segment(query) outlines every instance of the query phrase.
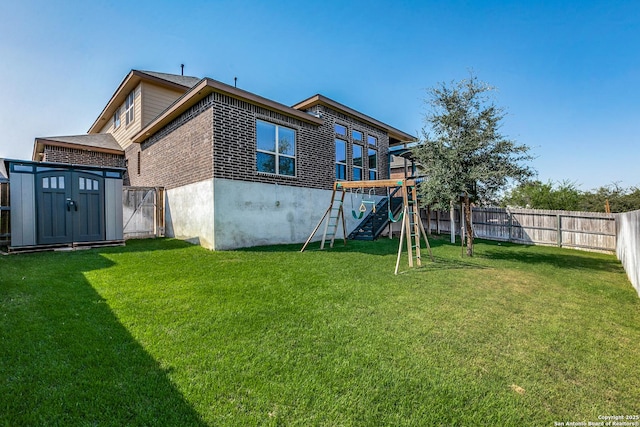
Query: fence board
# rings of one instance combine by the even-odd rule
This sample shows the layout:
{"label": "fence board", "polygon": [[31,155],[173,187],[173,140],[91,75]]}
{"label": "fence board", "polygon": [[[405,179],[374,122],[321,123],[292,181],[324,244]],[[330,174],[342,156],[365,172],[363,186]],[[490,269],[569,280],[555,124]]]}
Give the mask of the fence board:
{"label": "fence board", "polygon": [[640,297],[640,210],[630,212],[621,214],[616,214],[616,219],[617,225],[616,230],[617,240],[616,255],[621,262],[628,276],[630,281]]}
{"label": "fence board", "polygon": [[[491,240],[509,241],[517,243],[554,245],[564,247],[613,252],[616,247],[616,222],[614,214],[565,211],[525,209],[487,208],[473,208],[472,218],[475,237]],[[431,231],[437,231],[439,225],[439,233],[450,233],[449,213],[432,211],[429,223]],[[460,220],[460,212],[456,209],[456,234],[459,234]]]}
{"label": "fence board", "polygon": [[123,187],[123,212],[124,234],[125,239],[155,237],[164,235],[163,198],[163,191],[161,188],[149,187]]}

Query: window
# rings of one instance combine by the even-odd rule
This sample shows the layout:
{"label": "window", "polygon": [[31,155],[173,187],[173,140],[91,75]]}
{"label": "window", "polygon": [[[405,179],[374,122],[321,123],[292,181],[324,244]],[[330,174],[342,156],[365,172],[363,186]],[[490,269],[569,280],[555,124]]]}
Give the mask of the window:
{"label": "window", "polygon": [[128,125],[134,121],[134,107],[135,89],[128,94],[125,104],[125,107],[126,125]]}
{"label": "window", "polygon": [[53,176],[51,177],[46,177],[42,178],[42,188],[45,189],[55,189],[59,188],[60,189],[64,189],[65,187],[64,176]]}
{"label": "window", "polygon": [[336,139],[335,142],[336,162],[335,165],[336,176],[336,180],[347,180],[346,172],[347,166],[346,148],[347,144],[346,141],[340,139]]}
{"label": "window", "polygon": [[338,124],[334,124],[334,129],[336,134],[343,136],[346,136],[347,134],[347,130],[345,126]]}
{"label": "window", "polygon": [[369,135],[367,137],[368,144],[374,146],[378,145],[377,144],[377,138],[373,136]]}
{"label": "window", "polygon": [[117,108],[115,112],[113,118],[113,125],[114,129],[116,129],[120,126],[121,122],[121,118],[120,120],[121,114],[121,108]]}
{"label": "window", "polygon": [[296,130],[264,121],[257,120],[256,127],[257,153],[257,170],[260,172],[290,176],[295,176],[295,146]]}
{"label": "window", "polygon": [[355,141],[363,141],[363,133],[359,131],[355,130],[353,130],[352,133],[352,139]]}
{"label": "window", "polygon": [[369,176],[369,180],[376,180],[377,178],[377,154],[376,150],[370,149],[368,149],[368,158]]}
{"label": "window", "polygon": [[363,147],[359,145],[353,144],[353,180],[358,181],[363,179],[363,174],[362,176],[363,168]]}

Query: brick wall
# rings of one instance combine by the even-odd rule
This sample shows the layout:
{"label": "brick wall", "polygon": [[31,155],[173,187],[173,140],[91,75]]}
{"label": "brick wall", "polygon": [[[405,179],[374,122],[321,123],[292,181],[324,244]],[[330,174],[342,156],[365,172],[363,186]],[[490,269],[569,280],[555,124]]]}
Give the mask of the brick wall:
{"label": "brick wall", "polygon": [[[334,123],[339,123],[347,127],[349,177],[351,180],[352,148],[350,136],[353,129],[363,132],[364,161],[363,178],[368,177],[367,144],[367,135],[375,136],[377,140],[378,179],[388,179],[388,136],[384,131],[324,106],[313,106],[309,112],[320,114],[325,123],[319,126],[221,94],[213,93],[192,107],[142,144],[133,144],[126,149],[130,185],[176,187],[214,177],[253,182],[272,183],[309,188],[331,189],[335,180],[335,141]],[[258,172],[256,166],[256,119],[292,128],[296,131],[296,177],[291,177]],[[138,174],[138,154],[140,158],[140,174]]]}
{"label": "brick wall", "polygon": [[211,106],[206,103],[200,102],[169,124],[159,132],[141,144],[131,144],[125,151],[130,185],[137,186],[162,186],[169,189],[213,178],[213,118]]}
{"label": "brick wall", "polygon": [[[318,126],[220,94],[213,94],[214,101],[215,143],[214,151],[215,177],[220,178],[267,183],[273,183],[310,188],[331,188],[333,181],[333,158],[332,143],[325,126]],[[256,119],[258,119],[288,127],[296,130],[296,177],[291,177],[258,172],[256,166]]]}
{"label": "brick wall", "polygon": [[[375,148],[377,152],[377,179],[389,179],[389,161],[388,157],[389,143],[389,138],[387,133],[362,121],[358,120],[325,106],[317,106],[313,108],[315,112],[319,112],[325,121],[324,127],[326,127],[330,137],[332,155],[335,156],[334,142],[337,137],[347,141],[347,176],[349,180],[353,180],[353,147],[352,130],[363,132],[363,142],[358,144],[363,146],[365,159],[364,158],[363,179],[368,179],[368,159],[367,154],[369,148]],[[345,126],[347,130],[346,136],[337,135],[334,130],[335,123]],[[377,138],[377,142],[376,147],[370,146],[367,141],[367,135]],[[336,158],[332,157],[332,167]],[[332,168],[332,176],[335,172]]]}
{"label": "brick wall", "polygon": [[86,165],[110,167],[125,167],[125,156],[121,155],[97,152],[49,145],[44,145],[44,155],[42,161],[57,163]]}

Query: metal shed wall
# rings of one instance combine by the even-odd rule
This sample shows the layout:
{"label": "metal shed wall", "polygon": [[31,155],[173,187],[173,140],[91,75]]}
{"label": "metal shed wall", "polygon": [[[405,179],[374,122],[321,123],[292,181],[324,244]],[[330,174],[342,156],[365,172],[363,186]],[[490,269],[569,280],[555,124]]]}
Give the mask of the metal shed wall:
{"label": "metal shed wall", "polygon": [[123,235],[123,183],[122,179],[111,179],[105,178],[105,240],[123,240],[124,236]]}
{"label": "metal shed wall", "polygon": [[14,172],[10,174],[10,178],[11,230],[11,246],[29,246],[36,245],[36,226],[35,185],[35,179],[33,174],[26,174]]}

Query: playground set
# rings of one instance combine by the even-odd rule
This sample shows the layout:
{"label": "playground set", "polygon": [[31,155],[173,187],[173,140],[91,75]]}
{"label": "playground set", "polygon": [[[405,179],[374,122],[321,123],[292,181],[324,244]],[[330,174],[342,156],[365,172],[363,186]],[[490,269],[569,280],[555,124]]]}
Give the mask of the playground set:
{"label": "playground set", "polygon": [[[350,190],[351,204],[355,207],[354,199],[361,201],[357,212],[353,208],[351,213],[354,219],[361,219],[368,209],[367,205],[371,205],[371,210],[375,213],[376,203],[374,195],[377,188],[385,188],[387,192],[388,214],[388,220],[394,223],[402,221],[401,231],[395,270],[397,276],[403,247],[406,238],[406,246],[409,268],[414,267],[414,259],[416,266],[421,266],[421,238],[423,238],[432,261],[433,257],[429,243],[420,216],[417,197],[416,182],[411,179],[389,179],[385,180],[347,181],[335,181],[333,188],[331,201],[327,209],[303,246],[301,252],[305,250],[324,222],[323,234],[320,245],[321,251],[328,242],[329,248],[333,248],[339,226],[342,226],[344,246],[347,240],[346,222],[344,215],[344,202],[347,190]],[[391,188],[402,191],[402,209],[398,216],[394,216],[391,206]],[[368,190],[368,197],[365,199],[365,190]]]}

